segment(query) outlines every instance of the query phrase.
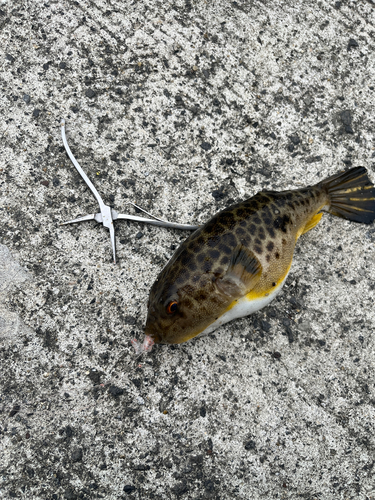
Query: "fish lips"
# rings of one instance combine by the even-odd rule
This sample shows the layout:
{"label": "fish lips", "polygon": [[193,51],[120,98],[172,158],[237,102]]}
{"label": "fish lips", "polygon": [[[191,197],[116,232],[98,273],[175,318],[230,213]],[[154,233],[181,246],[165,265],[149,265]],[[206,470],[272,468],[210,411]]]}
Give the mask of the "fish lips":
{"label": "fish lips", "polygon": [[150,320],[150,318],[148,318],[145,329],[145,335],[151,337],[155,344],[159,344],[164,342],[163,341],[162,334],[157,331],[159,330],[155,328],[156,323],[154,320]]}
{"label": "fish lips", "polygon": [[153,308],[149,310],[148,315],[145,327],[145,332],[144,330],[145,335],[151,337],[155,344],[159,344],[162,343],[162,335],[160,332],[160,327],[158,327],[158,323],[156,320],[154,313],[155,312]]}
{"label": "fish lips", "polygon": [[172,335],[172,339],[169,335],[165,335],[151,323],[147,322],[145,330],[145,335],[151,337],[155,344],[170,344],[181,343],[177,341],[172,340],[175,336],[176,335]]}
{"label": "fish lips", "polygon": [[145,335],[151,337],[155,344],[159,344],[162,343],[162,338],[160,334],[155,332],[151,332],[147,330],[145,330]]}

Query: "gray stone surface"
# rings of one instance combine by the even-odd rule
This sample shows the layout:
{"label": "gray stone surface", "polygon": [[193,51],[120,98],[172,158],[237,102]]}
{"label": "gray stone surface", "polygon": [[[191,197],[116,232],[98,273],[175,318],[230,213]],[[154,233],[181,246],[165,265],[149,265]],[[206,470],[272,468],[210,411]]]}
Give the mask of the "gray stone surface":
{"label": "gray stone surface", "polygon": [[59,120],[65,116],[70,147],[107,202],[124,211],[132,210],[126,203],[133,200],[156,215],[180,222],[200,223],[232,201],[243,199],[264,188],[277,190],[308,185],[346,166],[365,165],[375,181],[374,160],[375,14],[373,1],[189,1],[4,1],[0,1],[0,135],[0,279],[0,498],[44,499],[325,499],[375,499],[375,440],[374,229],[326,216],[317,227],[300,240],[285,290],[271,306],[249,318],[230,323],[211,336],[176,347],[156,347],[150,355],[135,359],[130,343],[132,336],[142,337],[148,292],[153,281],[186,233],[123,222],[116,225],[119,265],[112,265],[108,232],[93,222],[74,226],[58,226],[61,221],[98,210],[94,199],[65,155],[60,137]]}

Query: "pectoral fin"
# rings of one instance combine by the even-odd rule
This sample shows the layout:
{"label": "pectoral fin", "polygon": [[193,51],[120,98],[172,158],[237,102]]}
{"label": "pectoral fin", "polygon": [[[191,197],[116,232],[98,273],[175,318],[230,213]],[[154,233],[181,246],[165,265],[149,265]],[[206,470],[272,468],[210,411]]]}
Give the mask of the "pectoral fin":
{"label": "pectoral fin", "polygon": [[240,244],[233,252],[227,272],[221,277],[217,279],[216,283],[219,290],[223,293],[233,298],[237,298],[242,296],[249,292],[256,284],[259,280],[262,272],[262,267],[259,261],[252,251]]}

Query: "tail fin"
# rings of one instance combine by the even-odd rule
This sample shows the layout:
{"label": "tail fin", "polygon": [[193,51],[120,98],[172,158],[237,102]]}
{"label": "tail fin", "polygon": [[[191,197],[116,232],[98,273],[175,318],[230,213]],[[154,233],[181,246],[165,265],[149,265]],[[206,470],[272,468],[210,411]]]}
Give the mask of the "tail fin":
{"label": "tail fin", "polygon": [[334,175],[319,183],[326,191],[328,195],[330,203],[328,212],[339,217],[349,220],[368,224],[373,222],[375,218],[375,188],[368,177],[366,168],[362,167],[357,167],[344,172]]}

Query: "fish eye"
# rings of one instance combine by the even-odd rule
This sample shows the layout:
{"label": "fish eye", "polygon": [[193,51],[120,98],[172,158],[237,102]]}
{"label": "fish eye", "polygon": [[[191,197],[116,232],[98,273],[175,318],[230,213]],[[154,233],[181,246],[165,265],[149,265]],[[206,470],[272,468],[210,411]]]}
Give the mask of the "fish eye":
{"label": "fish eye", "polygon": [[176,312],[177,310],[178,305],[177,301],[173,300],[174,301],[170,301],[167,306],[166,309],[167,314],[171,314],[170,315]]}

